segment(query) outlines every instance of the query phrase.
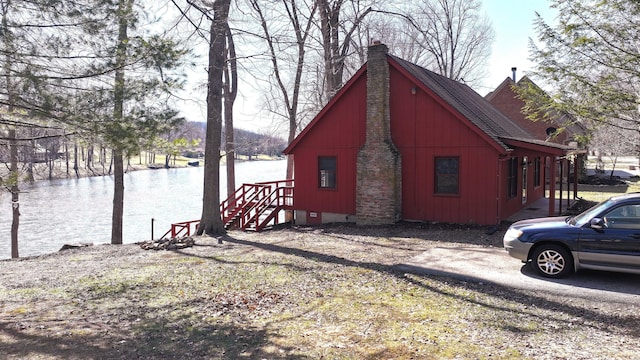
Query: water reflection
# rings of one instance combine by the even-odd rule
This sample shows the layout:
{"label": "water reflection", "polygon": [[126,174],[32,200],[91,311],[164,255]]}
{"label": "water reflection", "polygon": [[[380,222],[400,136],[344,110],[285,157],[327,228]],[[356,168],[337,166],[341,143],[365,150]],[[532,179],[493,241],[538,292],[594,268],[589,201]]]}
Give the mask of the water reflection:
{"label": "water reflection", "polygon": [[[20,199],[19,253],[21,257],[31,256],[57,251],[63,244],[80,242],[101,243],[110,243],[113,193],[113,177],[93,177],[89,178],[55,180],[22,185]],[[124,243],[131,243],[151,238],[151,218],[155,219],[154,233],[156,238],[168,230],[171,223],[198,219],[202,211],[202,192],[204,167],[178,169],[138,171],[125,174],[125,192],[123,238]],[[236,187],[244,183],[285,179],[286,160],[243,162],[236,164]],[[12,217],[9,193],[0,193],[0,259],[10,258],[10,233]],[[221,169],[221,198],[226,198],[226,169],[223,165]]]}

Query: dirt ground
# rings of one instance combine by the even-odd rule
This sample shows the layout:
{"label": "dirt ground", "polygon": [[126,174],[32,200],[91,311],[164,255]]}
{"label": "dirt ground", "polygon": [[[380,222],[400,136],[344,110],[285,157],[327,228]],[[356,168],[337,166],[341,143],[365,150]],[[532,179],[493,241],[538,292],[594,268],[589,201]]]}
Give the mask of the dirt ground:
{"label": "dirt ground", "polygon": [[0,261],[0,354],[9,359],[264,359],[467,359],[640,359],[640,313],[637,307],[630,309],[578,297],[553,298],[541,292],[521,290],[485,283],[476,283],[443,276],[425,275],[398,270],[398,265],[435,246],[457,246],[500,247],[504,228],[489,235],[486,228],[420,224],[399,224],[395,226],[362,228],[346,225],[339,226],[282,228],[256,234],[234,231],[221,238],[195,237],[195,246],[177,251],[142,250],[139,245],[95,246],[26,259]]}

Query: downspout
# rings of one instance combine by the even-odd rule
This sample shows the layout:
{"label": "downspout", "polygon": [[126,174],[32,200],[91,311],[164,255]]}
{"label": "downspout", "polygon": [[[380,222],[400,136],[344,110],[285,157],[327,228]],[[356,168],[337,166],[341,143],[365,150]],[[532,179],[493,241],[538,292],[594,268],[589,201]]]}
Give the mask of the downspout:
{"label": "downspout", "polygon": [[496,211],[497,209],[496,216],[496,228],[501,222],[501,199],[500,192],[501,194],[500,183],[500,179],[502,179],[502,168],[501,163],[506,159],[498,157],[497,162],[498,172],[497,170],[496,187]]}

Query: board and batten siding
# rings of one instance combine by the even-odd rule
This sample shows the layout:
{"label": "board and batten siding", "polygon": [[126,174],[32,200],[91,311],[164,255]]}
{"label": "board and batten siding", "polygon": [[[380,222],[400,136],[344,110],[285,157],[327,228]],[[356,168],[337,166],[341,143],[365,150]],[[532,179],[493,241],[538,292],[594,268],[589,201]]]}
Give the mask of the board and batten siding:
{"label": "board and batten siding", "polygon": [[[295,157],[295,171],[296,190],[294,196],[294,203],[297,209],[303,209],[309,212],[326,212],[349,215],[355,214],[356,179],[355,168],[357,152],[364,143],[365,137],[366,95],[366,76],[354,78],[352,83],[348,84],[349,91],[344,93],[338,101],[329,104],[320,115],[321,119],[314,124],[313,131],[306,134],[296,148]],[[335,156],[337,161],[336,176],[336,189],[321,189],[318,185],[318,159],[322,156]]]}
{"label": "board and batten siding", "polygon": [[[402,155],[403,165],[402,215],[405,220],[434,221],[440,222],[484,224],[494,223],[499,215],[496,197],[497,185],[498,153],[480,136],[444,104],[436,99],[433,93],[423,89],[396,70],[391,70],[391,93],[395,95],[391,97],[391,122],[392,136]],[[435,193],[435,169],[434,158],[439,157],[459,157],[459,195],[440,195]]]}

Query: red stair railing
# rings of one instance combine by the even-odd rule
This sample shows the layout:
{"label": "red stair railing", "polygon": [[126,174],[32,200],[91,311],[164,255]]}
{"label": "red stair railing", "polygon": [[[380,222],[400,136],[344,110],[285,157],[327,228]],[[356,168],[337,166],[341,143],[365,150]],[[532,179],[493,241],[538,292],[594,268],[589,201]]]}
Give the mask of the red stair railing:
{"label": "red stair railing", "polygon": [[[274,225],[278,223],[278,216],[280,211],[293,209],[294,180],[281,180],[280,181],[262,182],[254,184],[244,184],[220,204],[220,214],[226,229],[235,224],[241,229],[246,230],[250,228],[261,232],[273,219]],[[164,234],[161,239],[171,234],[171,237],[188,236],[196,232],[200,219],[171,224],[171,229]],[[265,217],[261,218],[268,210],[272,211]]]}

